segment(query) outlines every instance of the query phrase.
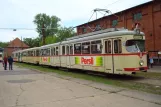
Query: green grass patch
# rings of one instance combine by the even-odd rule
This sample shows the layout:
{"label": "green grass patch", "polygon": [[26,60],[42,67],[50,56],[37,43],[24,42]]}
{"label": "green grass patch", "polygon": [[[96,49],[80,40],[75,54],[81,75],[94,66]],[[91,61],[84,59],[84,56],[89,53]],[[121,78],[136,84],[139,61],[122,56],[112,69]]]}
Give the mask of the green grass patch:
{"label": "green grass patch", "polygon": [[140,72],[135,75],[136,76],[137,76],[141,77],[154,79],[161,80],[161,73],[151,72]]}
{"label": "green grass patch", "polygon": [[[156,94],[160,94],[161,96],[161,90],[160,86],[159,88],[154,86],[154,85],[143,83],[136,82],[132,80],[130,80],[111,78],[98,76],[85,74],[83,73],[69,72],[55,69],[47,67],[42,66],[38,66],[29,64],[21,63],[15,63],[16,66],[17,64],[17,66],[26,68],[40,70],[38,71],[45,72],[51,72],[66,76],[70,76],[70,77],[83,79],[88,80],[95,82],[103,83],[105,84],[117,86],[121,87],[126,88],[137,90],[138,90],[142,91]],[[140,77],[144,77],[159,78],[155,73],[153,74],[147,74],[142,72],[140,73],[139,73],[134,76],[131,77],[135,77],[134,78],[138,76]]]}

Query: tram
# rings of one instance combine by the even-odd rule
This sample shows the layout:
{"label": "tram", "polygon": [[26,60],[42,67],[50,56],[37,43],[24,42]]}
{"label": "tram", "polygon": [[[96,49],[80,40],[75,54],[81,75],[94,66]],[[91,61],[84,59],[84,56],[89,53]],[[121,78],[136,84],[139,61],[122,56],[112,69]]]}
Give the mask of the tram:
{"label": "tram", "polygon": [[0,48],[0,62],[4,61],[3,60],[3,50],[4,49]]}
{"label": "tram", "polygon": [[19,51],[13,52],[14,59],[19,59],[14,61],[32,63],[42,65],[47,65],[57,67],[62,67],[70,69],[78,69],[94,71],[101,72],[116,74],[133,74],[140,71],[146,71],[147,69],[147,58],[145,50],[145,36],[143,32],[140,32],[140,29],[136,29],[132,31],[125,29],[112,28],[108,29],[94,32],[87,34],[82,35],[69,38],[61,42],[34,48],[27,49]]}

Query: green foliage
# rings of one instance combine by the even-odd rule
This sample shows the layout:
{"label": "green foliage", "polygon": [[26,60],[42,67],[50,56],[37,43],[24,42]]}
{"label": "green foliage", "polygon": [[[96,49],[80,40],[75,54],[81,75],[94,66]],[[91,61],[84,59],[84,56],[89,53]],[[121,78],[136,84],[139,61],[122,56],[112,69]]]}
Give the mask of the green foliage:
{"label": "green foliage", "polygon": [[0,42],[0,47],[4,48],[7,47],[8,43],[9,42]]}
{"label": "green foliage", "polygon": [[45,43],[48,44],[50,44],[62,41],[66,39],[67,38],[71,37],[75,35],[75,33],[72,27],[66,28],[65,26],[64,28],[59,25],[58,22],[61,20],[56,16],[51,16],[50,18],[50,16],[43,13],[41,15],[41,13],[36,15],[34,21],[33,21],[37,26],[37,31],[39,34],[39,39],[36,40],[38,41],[31,39],[33,38],[25,38],[25,40],[24,40],[26,44],[27,44],[31,47],[38,46],[38,42],[39,42],[39,46],[42,46],[43,43],[42,42],[43,29],[41,28],[44,28],[45,39]]}
{"label": "green foliage", "polygon": [[35,38],[24,38],[24,40],[23,40],[25,44],[26,44],[32,48],[32,47],[36,47],[40,46],[40,38],[38,36],[37,38],[33,39]]}
{"label": "green foliage", "polygon": [[57,37],[55,36],[48,36],[45,41],[46,41],[47,45],[48,44],[56,43],[57,41]]}
{"label": "green foliage", "polygon": [[43,29],[44,27],[44,32],[45,36],[54,35],[55,35],[58,30],[58,27],[61,26],[57,23],[61,20],[59,18],[55,16],[51,16],[50,18],[50,16],[43,13],[41,14],[42,13],[38,14],[35,16],[35,18],[33,22],[37,25],[37,32],[38,32],[40,37],[42,37],[43,33],[42,27]]}
{"label": "green foliage", "polygon": [[[55,36],[47,36],[45,40],[46,46],[48,44],[52,44],[57,42],[57,37]],[[43,44],[41,39],[40,44],[41,47]]]}
{"label": "green foliage", "polygon": [[[66,28],[59,28],[57,33],[53,36],[50,36],[46,37],[45,42],[47,43],[45,44],[50,44],[59,42],[65,40],[67,38],[74,36],[75,34],[74,30],[70,27],[68,28],[64,27]],[[42,40],[40,44],[42,45]]]}
{"label": "green foliage", "polygon": [[75,35],[75,33],[72,27],[66,28],[65,26],[64,28],[60,28],[57,33],[56,35],[58,39],[57,38],[57,42],[59,42],[65,40],[67,38],[69,38]]}

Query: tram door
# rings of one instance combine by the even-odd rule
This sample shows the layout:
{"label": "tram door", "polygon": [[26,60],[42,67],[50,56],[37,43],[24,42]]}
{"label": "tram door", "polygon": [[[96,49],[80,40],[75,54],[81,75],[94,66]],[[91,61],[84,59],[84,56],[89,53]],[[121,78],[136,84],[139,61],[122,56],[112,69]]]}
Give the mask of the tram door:
{"label": "tram door", "polygon": [[114,64],[113,59],[113,44],[112,46],[113,42],[113,39],[106,39],[108,40],[104,40],[104,54],[105,52],[104,59],[105,59],[104,62],[105,72],[110,73],[114,73],[114,66],[113,62]]}
{"label": "tram door", "polygon": [[66,45],[66,67],[69,68],[70,68],[70,46],[68,45]]}
{"label": "tram door", "polygon": [[21,59],[21,53],[18,53],[18,60],[20,63]]}
{"label": "tram door", "polygon": [[114,72],[116,74],[122,73],[122,64],[123,64],[122,60],[124,60],[124,56],[120,53],[122,53],[122,47],[121,38],[115,38],[117,39],[113,39],[113,58]]}

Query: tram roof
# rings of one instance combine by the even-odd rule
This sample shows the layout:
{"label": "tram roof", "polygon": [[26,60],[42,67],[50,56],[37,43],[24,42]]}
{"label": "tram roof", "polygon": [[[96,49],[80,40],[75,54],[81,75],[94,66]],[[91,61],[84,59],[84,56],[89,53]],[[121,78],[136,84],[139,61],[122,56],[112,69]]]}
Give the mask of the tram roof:
{"label": "tram roof", "polygon": [[33,47],[35,48],[30,48],[22,50],[19,50],[12,53],[22,52],[30,50],[39,49],[41,47]]}
{"label": "tram roof", "polygon": [[[54,46],[66,44],[76,43],[84,41],[94,40],[102,38],[111,37],[121,36],[132,35],[136,35],[136,31],[132,31],[125,29],[121,29],[111,28],[109,29],[108,29],[100,31],[94,32],[87,34],[81,35],[74,37],[72,37],[65,40],[67,41],[64,41],[52,44],[41,46],[41,48],[51,47]],[[144,35],[144,33],[142,32],[140,32],[140,35]]]}

